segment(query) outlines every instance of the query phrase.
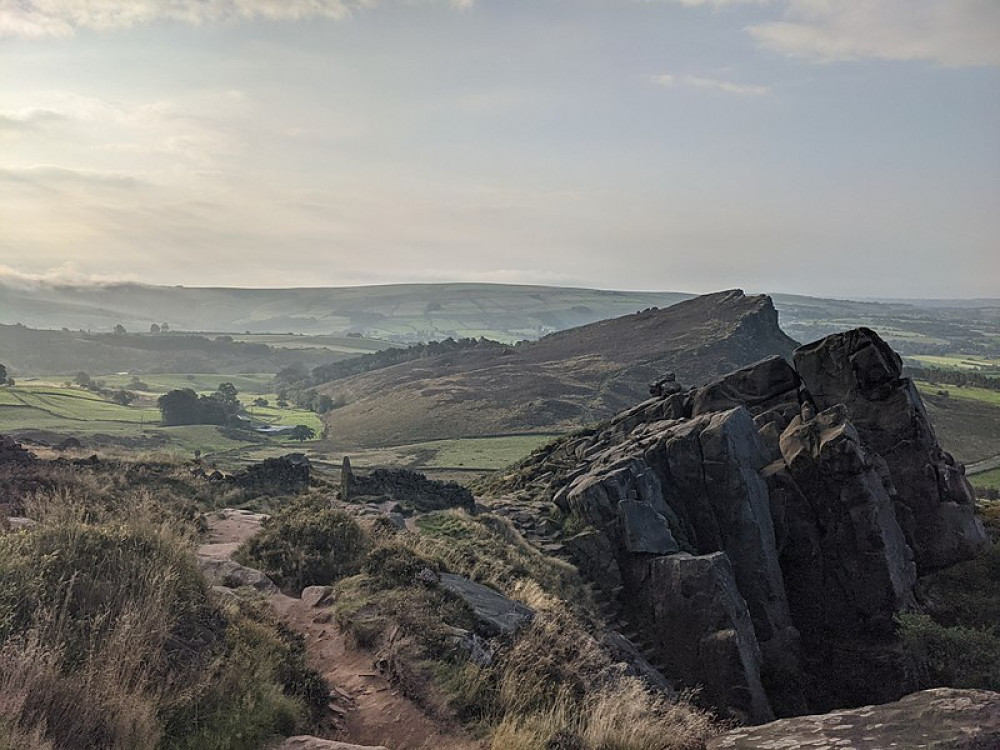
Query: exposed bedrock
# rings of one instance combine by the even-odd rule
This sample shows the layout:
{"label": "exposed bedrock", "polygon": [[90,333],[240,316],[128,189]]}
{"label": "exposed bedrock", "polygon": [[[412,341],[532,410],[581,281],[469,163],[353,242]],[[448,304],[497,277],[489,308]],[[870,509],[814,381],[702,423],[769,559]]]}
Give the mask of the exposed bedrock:
{"label": "exposed bedrock", "polygon": [[973,493],[964,476],[964,468],[940,447],[919,395],[912,381],[901,376],[901,359],[876,333],[866,328],[858,328],[799,348],[794,354],[795,366],[817,408],[825,409],[838,404],[846,406],[852,421],[865,443],[886,462],[895,490],[898,516],[921,572],[944,567],[974,556],[986,543],[985,531],[973,516]]}
{"label": "exposed bedrock", "polygon": [[[550,460],[535,455],[526,466],[582,530],[565,542],[584,575],[610,596],[655,647],[671,678],[702,687],[703,697],[728,715],[753,722],[835,707],[898,699],[908,687],[893,658],[894,616],[915,606],[914,589],[918,573],[969,558],[984,546],[986,537],[975,515],[963,467],[940,449],[913,384],[900,376],[898,357],[872,332],[861,328],[798,349],[794,367],[778,356],[736,371],[700,389],[649,399],[589,433],[573,436],[550,450]],[[576,466],[567,470],[566,457],[576,456]],[[532,480],[519,476],[521,489]]]}

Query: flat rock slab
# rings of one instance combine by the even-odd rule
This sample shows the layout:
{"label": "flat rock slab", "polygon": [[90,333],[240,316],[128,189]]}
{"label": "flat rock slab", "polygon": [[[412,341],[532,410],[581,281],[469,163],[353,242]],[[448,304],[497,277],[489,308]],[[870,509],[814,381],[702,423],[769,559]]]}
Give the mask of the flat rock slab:
{"label": "flat rock slab", "polygon": [[276,750],[389,750],[383,746],[365,746],[337,741],[331,740],[326,740],[310,736],[295,736],[285,740]]}
{"label": "flat rock slab", "polygon": [[1000,746],[1000,692],[940,688],[915,693],[893,703],[780,720],[761,726],[739,728],[707,742],[707,750],[893,750],[997,750]]}
{"label": "flat rock slab", "polygon": [[512,634],[519,628],[533,619],[534,611],[525,605],[510,599],[486,586],[457,575],[445,573],[440,576],[440,585],[463,599],[472,610],[480,630],[487,636]]}
{"label": "flat rock slab", "polygon": [[211,585],[225,587],[233,589],[243,586],[248,586],[265,593],[278,593],[278,588],[267,575],[255,569],[243,566],[231,560],[223,560],[212,558],[200,557],[198,561],[199,568]]}

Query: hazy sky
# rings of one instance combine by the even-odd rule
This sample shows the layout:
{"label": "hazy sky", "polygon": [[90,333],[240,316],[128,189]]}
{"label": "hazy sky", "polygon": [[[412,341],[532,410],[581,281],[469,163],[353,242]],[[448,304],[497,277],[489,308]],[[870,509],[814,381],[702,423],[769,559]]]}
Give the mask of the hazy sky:
{"label": "hazy sky", "polygon": [[332,285],[412,281],[479,280],[698,291],[731,287],[842,296],[1000,296],[1000,2],[993,0],[134,0],[0,0],[0,273],[64,278],[129,278],[157,283],[265,286]]}

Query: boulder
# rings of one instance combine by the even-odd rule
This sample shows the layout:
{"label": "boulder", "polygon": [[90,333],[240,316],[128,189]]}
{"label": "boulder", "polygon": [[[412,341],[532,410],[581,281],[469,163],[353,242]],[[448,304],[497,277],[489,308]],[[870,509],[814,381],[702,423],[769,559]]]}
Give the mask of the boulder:
{"label": "boulder", "polygon": [[795,365],[812,399],[820,411],[842,403],[865,445],[884,459],[895,490],[894,500],[899,507],[897,515],[921,573],[944,567],[975,556],[987,545],[987,538],[981,523],[974,517],[973,494],[960,465],[940,447],[915,385],[910,379],[902,377],[902,359],[876,334],[866,327],[833,335],[795,350]]}
{"label": "boulder", "polygon": [[253,464],[243,471],[233,475],[228,479],[241,488],[263,494],[297,494],[309,486],[311,467],[308,457],[301,453],[292,453],[276,458],[269,458],[257,464]]}
{"label": "boulder", "polygon": [[730,373],[697,390],[692,397],[692,415],[726,410],[743,405],[756,414],[774,405],[791,401],[797,402],[800,379],[794,368],[782,356],[774,356]]}
{"label": "boulder", "polygon": [[1000,747],[1000,694],[988,691],[939,688],[912,694],[896,702],[828,713],[780,720],[760,726],[735,729],[709,741],[707,750],[775,750],[782,748],[801,750],[826,750],[833,747],[855,750],[994,750]]}
{"label": "boulder", "polygon": [[37,459],[33,453],[24,448],[15,440],[11,437],[6,435],[0,435],[0,465],[18,465],[22,466],[34,463]]}
{"label": "boulder", "polygon": [[703,698],[732,717],[755,723],[773,720],[773,713],[761,680],[762,655],[744,598],[740,594],[729,560],[723,552],[694,557],[686,553],[655,558],[647,565],[648,584],[645,590],[650,606],[658,652],[664,660],[669,675],[683,675],[683,681],[690,686],[701,686]]}
{"label": "boulder", "polygon": [[514,633],[533,619],[534,611],[525,605],[510,599],[491,588],[454,574],[442,573],[440,577],[440,585],[444,588],[463,599],[472,611],[477,623],[477,629],[485,636],[506,636]]}
{"label": "boulder", "polygon": [[310,586],[303,589],[300,596],[301,601],[307,606],[312,607],[322,607],[331,605],[334,600],[333,590],[331,586]]}
{"label": "boulder", "polygon": [[384,501],[395,501],[401,507],[423,512],[453,508],[463,508],[472,512],[475,506],[474,497],[469,490],[455,482],[434,480],[412,470],[379,468],[366,475],[354,474],[349,459],[345,457],[341,471],[341,482],[340,499],[344,501],[356,501],[360,498],[376,497]]}
{"label": "boulder", "polygon": [[649,504],[632,500],[623,500],[617,503],[623,531],[625,548],[631,553],[670,554],[680,550],[673,537],[667,520]]}
{"label": "boulder", "polygon": [[212,558],[199,558],[198,563],[200,569],[210,585],[226,587],[235,589],[244,586],[248,586],[264,593],[278,593],[278,588],[270,578],[260,571],[239,564],[232,560]]}
{"label": "boulder", "polygon": [[807,421],[798,416],[782,434],[780,442],[786,472],[773,474],[773,504],[780,504],[785,530],[782,551],[788,601],[796,614],[796,622],[810,631],[891,629],[894,615],[914,606],[913,590],[917,575],[911,553],[894,513],[893,505],[878,469],[877,458],[866,449],[842,405],[824,411]]}

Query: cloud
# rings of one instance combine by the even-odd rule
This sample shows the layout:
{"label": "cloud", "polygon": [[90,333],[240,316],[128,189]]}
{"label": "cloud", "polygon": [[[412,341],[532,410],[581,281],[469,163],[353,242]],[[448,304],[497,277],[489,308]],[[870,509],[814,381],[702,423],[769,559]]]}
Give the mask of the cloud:
{"label": "cloud", "polygon": [[[253,20],[288,21],[315,19],[345,20],[358,12],[378,5],[381,0],[0,0],[0,35],[32,38],[73,36],[79,28],[102,31],[131,28],[160,21],[170,21],[195,25]],[[461,10],[470,9],[475,0],[415,0],[414,4],[431,5],[444,5]]]}
{"label": "cloud", "polygon": [[64,114],[53,110],[28,108],[16,112],[8,113],[0,112],[0,132],[9,131],[27,131],[36,130],[48,123],[67,119]]}
{"label": "cloud", "polygon": [[947,66],[969,66],[1000,65],[1000,3],[995,0],[788,0],[783,20],[750,25],[747,30],[761,47],[793,57],[823,62],[855,60],[868,58],[904,61],[928,61]]}
{"label": "cloud", "polygon": [[68,185],[81,185],[86,187],[137,188],[144,184],[143,180],[133,174],[122,172],[70,168],[54,165],[31,165],[24,167],[14,167],[0,168],[0,181],[29,184],[41,187],[50,187]]}
{"label": "cloud", "polygon": [[745,97],[762,96],[771,93],[771,88],[768,86],[752,84],[742,84],[725,80],[687,75],[676,75],[664,73],[652,76],[653,83],[665,87],[684,86],[712,90]]}
{"label": "cloud", "polygon": [[773,0],[668,0],[671,2],[690,7],[711,6],[717,8],[728,6],[745,5],[764,5],[769,4]]}
{"label": "cloud", "polygon": [[73,262],[68,261],[57,266],[38,273],[24,272],[7,265],[0,265],[0,285],[23,289],[36,289],[40,287],[63,286],[85,286],[110,285],[128,282],[136,282],[138,278],[131,274],[117,276],[97,275],[80,271]]}

